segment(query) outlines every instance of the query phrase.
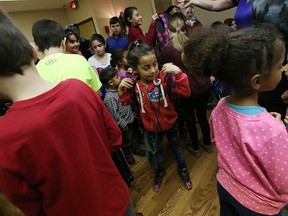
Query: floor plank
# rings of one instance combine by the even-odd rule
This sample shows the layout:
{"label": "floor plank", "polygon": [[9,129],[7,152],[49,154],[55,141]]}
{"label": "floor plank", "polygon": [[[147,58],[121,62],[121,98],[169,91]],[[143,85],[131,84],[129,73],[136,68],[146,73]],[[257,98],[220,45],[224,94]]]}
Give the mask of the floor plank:
{"label": "floor plank", "polygon": [[[162,185],[161,192],[155,193],[152,189],[154,173],[147,160],[145,157],[136,157],[136,164],[130,167],[135,178],[131,188],[131,196],[136,210],[142,212],[146,216],[176,216],[180,215],[205,216],[219,216],[219,204],[216,187],[216,174],[218,169],[216,160],[217,156],[217,152],[215,146],[213,147],[214,151],[214,154],[209,154],[202,150],[200,159],[193,156],[184,148],[183,151],[193,184],[192,190],[188,191],[184,188],[182,181],[177,173],[177,164],[171,150],[170,150],[167,142],[165,139],[164,144],[166,174]],[[186,139],[182,140],[182,144],[185,145],[190,141],[187,137]]]}

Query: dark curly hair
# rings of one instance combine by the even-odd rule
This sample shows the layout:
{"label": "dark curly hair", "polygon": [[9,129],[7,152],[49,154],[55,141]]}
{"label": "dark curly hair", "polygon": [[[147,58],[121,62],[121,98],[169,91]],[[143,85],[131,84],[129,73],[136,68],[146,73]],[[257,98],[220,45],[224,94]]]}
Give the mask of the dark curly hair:
{"label": "dark curly hair", "polygon": [[192,68],[197,72],[207,76],[214,76],[227,86],[232,87],[235,91],[242,92],[249,88],[250,84],[250,80],[252,76],[258,73],[265,77],[269,76],[273,65],[280,59],[284,46],[284,41],[282,40],[282,36],[275,27],[268,25],[263,25],[256,28],[250,28],[242,29],[236,32],[228,33],[220,29],[207,29],[203,28],[193,32],[190,39],[185,43],[184,50],[183,59],[187,66]]}

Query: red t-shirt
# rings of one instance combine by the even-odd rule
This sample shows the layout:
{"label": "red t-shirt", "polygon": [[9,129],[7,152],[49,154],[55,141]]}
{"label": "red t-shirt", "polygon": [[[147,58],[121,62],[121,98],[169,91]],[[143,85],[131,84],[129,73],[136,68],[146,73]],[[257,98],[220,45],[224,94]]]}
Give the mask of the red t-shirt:
{"label": "red t-shirt", "polygon": [[149,29],[145,36],[144,35],[142,30],[139,26],[135,27],[131,27],[129,30],[128,35],[128,44],[136,40],[141,40],[145,42],[146,43],[151,46],[155,43],[156,37],[156,27],[154,22],[152,22],[149,27]]}
{"label": "red t-shirt", "polygon": [[5,195],[28,216],[41,215],[83,215],[87,216],[104,215],[123,215],[126,211],[130,197],[128,188],[118,172],[111,158],[111,149],[117,147],[121,144],[121,132],[99,97],[90,87],[78,80],[66,80],[51,90],[34,98],[17,102],[10,108],[0,122],[0,187]]}

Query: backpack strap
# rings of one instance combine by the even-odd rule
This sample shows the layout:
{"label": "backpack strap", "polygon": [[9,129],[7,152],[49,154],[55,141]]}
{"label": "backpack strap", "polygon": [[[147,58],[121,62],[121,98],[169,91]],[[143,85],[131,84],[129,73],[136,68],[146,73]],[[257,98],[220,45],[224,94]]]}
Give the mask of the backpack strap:
{"label": "backpack strap", "polygon": [[[161,18],[161,19],[163,22],[164,28],[165,30],[163,34],[164,34],[164,38],[169,38],[168,25],[168,21],[165,17],[163,13],[161,13],[157,15]],[[163,42],[164,44],[169,41],[160,41]]]}

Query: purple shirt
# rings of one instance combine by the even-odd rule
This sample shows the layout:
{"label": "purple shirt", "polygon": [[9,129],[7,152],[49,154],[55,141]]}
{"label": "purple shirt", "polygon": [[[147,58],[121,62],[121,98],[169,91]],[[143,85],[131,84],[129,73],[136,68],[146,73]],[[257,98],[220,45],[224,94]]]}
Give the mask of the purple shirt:
{"label": "purple shirt", "polygon": [[107,39],[106,42],[109,47],[109,53],[111,53],[116,50],[119,49],[127,50],[128,48],[128,36],[126,35],[121,35],[117,37],[112,36]]}
{"label": "purple shirt", "polygon": [[247,0],[231,0],[233,4],[237,5],[236,14],[235,12],[234,18],[237,25],[237,28],[240,29],[244,28],[251,27],[253,22],[252,13],[252,0],[250,0],[247,4]]}

